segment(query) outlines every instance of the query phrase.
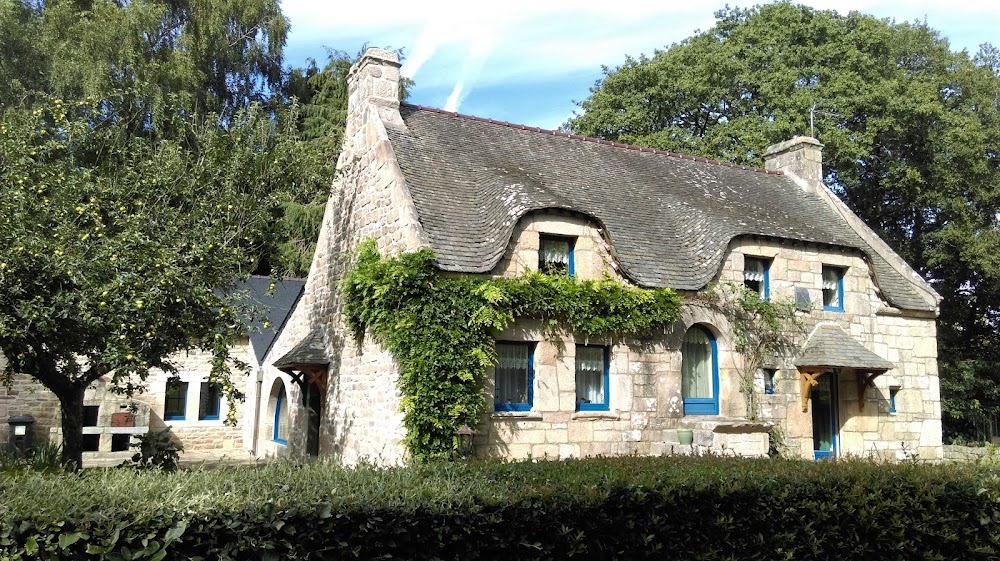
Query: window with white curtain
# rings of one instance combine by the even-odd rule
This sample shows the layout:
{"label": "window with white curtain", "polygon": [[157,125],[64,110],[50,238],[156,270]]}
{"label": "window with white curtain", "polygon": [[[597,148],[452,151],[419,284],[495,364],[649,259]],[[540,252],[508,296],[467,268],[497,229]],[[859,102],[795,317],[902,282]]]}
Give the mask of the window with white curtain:
{"label": "window with white curtain", "polygon": [[744,259],[744,286],[765,298],[769,298],[769,269],[770,261],[764,258],[746,256]]}
{"label": "window with white curtain", "polygon": [[573,256],[574,238],[555,236],[541,235],[539,239],[539,271],[554,275],[574,275],[574,261]]}
{"label": "window with white curtain", "polygon": [[532,404],[532,385],[533,381],[532,362],[532,345],[528,343],[514,342],[496,342],[496,348],[498,361],[495,370],[495,382],[494,411],[529,411]]}
{"label": "window with white curtain", "polygon": [[608,352],[607,347],[578,345],[576,349],[575,370],[577,409],[582,411],[589,410],[609,410],[608,394],[609,390],[609,375]]}
{"label": "window with white curtain", "polygon": [[716,342],[711,333],[703,326],[695,325],[690,328],[685,335],[682,345],[682,391],[684,403],[684,414],[689,415],[719,414],[717,349]]}
{"label": "window with white curtain", "polygon": [[822,289],[824,310],[831,311],[844,311],[843,298],[843,284],[844,268],[828,266],[824,265],[822,269]]}

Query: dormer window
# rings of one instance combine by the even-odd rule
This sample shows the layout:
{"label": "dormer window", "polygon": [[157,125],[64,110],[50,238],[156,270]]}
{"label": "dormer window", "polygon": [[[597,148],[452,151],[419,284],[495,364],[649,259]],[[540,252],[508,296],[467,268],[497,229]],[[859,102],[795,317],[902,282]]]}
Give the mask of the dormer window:
{"label": "dormer window", "polygon": [[823,265],[822,270],[822,283],[823,305],[825,311],[844,312],[843,294],[844,290],[843,286],[844,268]]}
{"label": "dormer window", "polygon": [[539,241],[539,270],[544,273],[552,275],[574,275],[574,246],[575,238],[558,236],[541,235]]}
{"label": "dormer window", "polygon": [[749,289],[757,293],[762,299],[769,299],[769,272],[770,260],[760,257],[754,257],[746,256],[744,259],[744,286]]}

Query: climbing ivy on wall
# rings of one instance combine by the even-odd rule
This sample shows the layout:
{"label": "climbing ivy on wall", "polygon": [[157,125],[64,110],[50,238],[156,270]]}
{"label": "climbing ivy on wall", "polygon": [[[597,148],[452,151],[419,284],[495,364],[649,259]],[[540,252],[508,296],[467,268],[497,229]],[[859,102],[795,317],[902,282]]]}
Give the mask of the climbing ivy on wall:
{"label": "climbing ivy on wall", "polygon": [[455,449],[453,432],[464,423],[476,426],[487,402],[483,391],[485,369],[496,363],[494,336],[520,318],[540,319],[549,334],[565,329],[585,338],[644,335],[665,327],[677,320],[681,300],[671,289],[643,289],[624,285],[612,279],[584,280],[532,272],[516,278],[489,279],[477,276],[444,274],[434,269],[434,253],[426,249],[392,258],[381,258],[373,241],[362,243],[355,266],[345,275],[343,284],[345,321],[360,344],[366,330],[394,356],[400,368],[399,382],[408,450],[418,459],[449,456]]}

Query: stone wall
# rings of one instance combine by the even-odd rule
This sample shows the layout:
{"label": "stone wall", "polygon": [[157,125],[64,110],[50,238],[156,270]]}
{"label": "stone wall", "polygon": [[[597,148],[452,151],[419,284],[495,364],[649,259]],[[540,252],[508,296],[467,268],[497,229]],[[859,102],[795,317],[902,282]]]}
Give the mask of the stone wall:
{"label": "stone wall", "polygon": [[[389,142],[386,127],[403,126],[398,110],[399,63],[394,53],[371,48],[352,70],[349,88],[350,104],[345,141],[338,163],[338,173],[324,217],[317,248],[302,298],[265,360],[261,384],[267,389],[279,379],[290,394],[292,433],[287,445],[273,442],[264,431],[259,431],[257,443],[262,455],[300,455],[305,453],[307,416],[301,401],[301,391],[287,375],[270,366],[310,332],[314,325],[325,325],[328,339],[327,354],[330,359],[328,386],[320,428],[320,455],[350,464],[364,460],[397,465],[405,458],[400,397],[395,383],[399,372],[391,355],[372,342],[369,336],[358,342],[343,324],[339,283],[358,245],[365,240],[375,240],[382,255],[392,255],[426,246],[413,204]],[[261,419],[268,417],[267,403],[262,399]]]}
{"label": "stone wall", "polygon": [[945,445],[943,448],[943,458],[948,461],[963,462],[994,461],[992,462],[1000,461],[1000,457],[996,446],[984,446],[978,447],[954,445]]}
{"label": "stone wall", "polygon": [[[237,426],[226,426],[225,421],[229,405],[223,398],[219,418],[208,420],[199,419],[199,399],[202,382],[206,381],[211,368],[211,353],[195,350],[172,357],[181,381],[188,383],[185,419],[165,421],[163,417],[165,389],[168,377],[164,372],[153,371],[143,385],[144,391],[129,398],[110,391],[109,380],[102,378],[85,391],[84,408],[97,407],[96,423],[83,429],[86,446],[97,449],[84,452],[84,465],[113,465],[131,456],[135,451],[128,446],[134,441],[128,436],[171,427],[170,437],[183,446],[182,460],[199,460],[241,459],[244,455],[242,434],[243,406],[240,401],[235,403]],[[59,402],[54,395],[28,376],[16,375],[10,389],[0,388],[0,417],[5,423],[8,416],[29,414],[34,417],[33,442],[61,442]],[[231,350],[234,357],[244,361],[250,360],[248,340],[244,339]],[[112,426],[112,413],[133,413],[133,426]],[[236,386],[242,387],[244,374],[234,373]],[[0,443],[8,442],[8,432],[4,425]]]}
{"label": "stone wall", "polygon": [[9,431],[8,418],[13,416],[30,415],[34,418],[35,423],[31,427],[30,441],[35,444],[40,444],[48,441],[50,431],[58,427],[60,422],[59,405],[58,401],[53,394],[31,378],[24,375],[14,375],[10,388],[0,385],[0,442],[0,446],[5,446],[9,441]]}
{"label": "stone wall", "polygon": [[[767,452],[770,426],[780,431],[788,454],[812,458],[812,416],[802,410],[799,375],[788,356],[776,373],[774,394],[763,394],[763,379],[757,385],[762,415],[752,423],[747,421],[746,400],[739,390],[739,357],[733,350],[732,331],[725,317],[705,299],[685,293],[681,319],[664,335],[637,341],[588,341],[589,344],[610,344],[610,411],[598,413],[576,411],[574,365],[575,340],[572,334],[561,334],[551,341],[534,322],[520,321],[496,338],[505,341],[534,341],[534,403],[530,412],[491,412],[483,417],[476,440],[478,450],[485,455],[519,458],[634,453],[676,453],[698,451],[758,456]],[[867,348],[897,365],[863,393],[864,407],[859,407],[857,375],[852,371],[839,372],[839,454],[887,459],[941,458],[940,401],[936,362],[935,320],[932,314],[909,313],[893,308],[879,298],[868,264],[860,252],[808,244],[734,239],[716,281],[743,284],[744,255],[770,259],[769,281],[772,300],[793,301],[796,287],[806,289],[813,305],[797,314],[802,330],[791,335],[801,345],[818,322],[836,322]],[[512,276],[537,267],[539,234],[574,236],[576,272],[581,279],[617,274],[598,227],[585,219],[567,215],[537,213],[524,218],[514,232],[506,257],[498,264],[493,276]],[[686,330],[696,323],[707,327],[717,339],[720,377],[720,416],[683,416],[680,343]],[[844,271],[844,312],[822,310],[822,265],[840,266]],[[676,432],[681,429],[692,429],[696,438],[693,447],[680,447]],[[897,388],[896,412],[889,412],[889,387]],[[486,389],[489,407],[492,411],[492,381]]]}

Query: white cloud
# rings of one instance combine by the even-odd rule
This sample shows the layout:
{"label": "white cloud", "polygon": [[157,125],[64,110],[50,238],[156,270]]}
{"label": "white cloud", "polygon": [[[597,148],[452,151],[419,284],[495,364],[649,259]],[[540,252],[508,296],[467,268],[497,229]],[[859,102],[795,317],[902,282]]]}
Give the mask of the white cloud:
{"label": "white cloud", "polygon": [[[353,53],[365,45],[405,49],[404,75],[416,79],[415,98],[423,91],[439,93],[424,102],[459,111],[464,101],[478,89],[503,85],[515,96],[519,84],[553,81],[587,72],[599,79],[601,65],[617,66],[627,55],[647,54],[714,25],[713,13],[725,5],[725,0],[717,0],[707,5],[697,2],[682,3],[642,0],[624,3],[601,0],[511,0],[495,3],[475,3],[464,1],[417,2],[398,0],[342,3],[325,0],[283,0],[282,9],[293,25],[287,50],[290,64],[302,64],[294,56],[321,58],[323,45]],[[803,0],[818,9],[857,10],[880,17],[906,21],[927,18],[928,24],[950,39],[954,48],[975,51],[979,43],[994,39],[996,21],[1000,20],[1000,2],[971,1],[946,3],[935,0]]]}

